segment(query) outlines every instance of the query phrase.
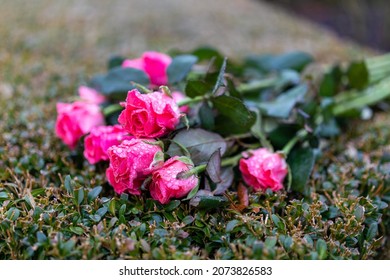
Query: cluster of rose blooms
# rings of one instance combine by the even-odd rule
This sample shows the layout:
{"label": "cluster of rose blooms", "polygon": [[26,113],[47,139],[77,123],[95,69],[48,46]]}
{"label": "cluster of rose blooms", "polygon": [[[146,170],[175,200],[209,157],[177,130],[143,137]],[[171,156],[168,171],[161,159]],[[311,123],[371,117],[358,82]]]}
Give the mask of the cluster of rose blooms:
{"label": "cluster of rose blooms", "polygon": [[[176,92],[169,94],[165,91],[156,91],[145,94],[135,89],[129,91],[125,102],[120,103],[123,109],[119,116],[117,125],[105,125],[105,120],[100,105],[106,101],[105,97],[94,89],[82,85],[79,89],[80,100],[72,103],[57,103],[57,119],[55,127],[56,135],[73,150],[84,135],[84,155],[90,164],[95,164],[100,161],[109,161],[109,165],[106,171],[107,180],[118,194],[126,192],[134,195],[140,195],[143,190],[148,190],[152,198],[164,204],[175,198],[183,198],[199,184],[199,174],[188,176],[177,176],[193,169],[194,165],[190,158],[182,156],[174,156],[165,161],[163,148],[159,144],[158,139],[175,130],[182,116],[191,109],[187,106],[178,107],[177,102],[186,97],[182,93]],[[258,149],[243,152],[239,164],[239,169],[245,183],[256,191],[261,191],[269,188],[275,191],[283,189],[283,181],[288,171],[287,165],[282,155],[269,151],[263,147]],[[123,61],[122,67],[130,67],[142,70],[149,76],[151,89],[167,84],[167,69],[172,59],[167,55],[155,52],[145,52],[141,58]]]}

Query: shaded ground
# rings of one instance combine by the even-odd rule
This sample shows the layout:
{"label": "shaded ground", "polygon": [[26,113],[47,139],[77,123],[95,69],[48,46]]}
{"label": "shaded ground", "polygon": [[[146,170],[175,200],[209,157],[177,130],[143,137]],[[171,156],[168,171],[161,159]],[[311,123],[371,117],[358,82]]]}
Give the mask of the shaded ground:
{"label": "shaded ground", "polygon": [[[20,218],[10,223],[10,228],[0,224],[0,258],[160,258],[169,255],[173,258],[221,258],[225,256],[232,258],[304,258],[293,252],[287,252],[280,243],[272,250],[256,255],[251,251],[250,234],[258,235],[263,241],[275,231],[272,222],[262,220],[255,205],[244,216],[230,210],[218,217],[189,209],[184,205],[177,211],[180,215],[171,218],[164,209],[157,209],[143,201],[129,201],[115,198],[117,205],[100,223],[93,215],[108,202],[103,199],[89,201],[86,197],[90,189],[105,182],[103,172],[82,162],[83,169],[78,168],[65,147],[54,137],[55,103],[73,95],[78,85],[86,80],[88,76],[103,69],[109,54],[137,55],[146,49],[167,50],[173,48],[188,50],[205,43],[215,46],[234,58],[253,52],[279,52],[298,49],[310,52],[321,62],[329,62],[361,56],[365,53],[363,49],[340,41],[327,31],[290,17],[267,5],[247,0],[223,0],[209,1],[203,8],[196,0],[178,1],[51,1],[47,0],[21,1],[2,0],[0,14],[0,132],[0,192],[4,192],[1,202],[11,198],[11,202],[0,207],[0,220],[13,219],[17,214],[9,210],[14,206],[19,209]],[[366,188],[380,193],[389,185],[388,166],[383,160],[384,150],[389,150],[388,115],[380,115],[375,121],[367,123],[337,140],[319,166],[335,166],[334,176],[326,172],[325,178],[313,178],[313,192],[326,181],[348,188],[354,179],[354,166],[360,166],[365,179],[355,187],[363,194]],[[84,187],[85,197],[77,208],[73,199],[64,189],[64,177],[67,173],[76,180],[72,183],[77,190]],[[386,237],[377,242],[376,249],[362,253],[361,258],[379,257],[390,258],[385,245]],[[224,225],[235,218],[250,228],[240,233],[227,233]],[[223,235],[231,237],[232,246],[218,244],[225,250],[217,251],[213,247],[201,249],[199,244],[212,244]],[[290,222],[288,230],[297,246],[303,242],[295,224]],[[340,201],[349,199],[348,191],[339,195],[339,189],[326,191],[331,198]],[[142,229],[142,222],[164,220],[158,227],[161,239],[153,228]],[[167,235],[180,241],[175,253],[166,241]],[[253,196],[251,201],[262,205],[266,200]],[[140,237],[133,237],[132,232],[136,226],[140,231]],[[132,224],[115,221],[116,217],[131,221]],[[357,252],[347,250],[343,256],[348,257]],[[383,233],[389,224],[382,224],[379,230]],[[127,205],[122,216],[118,206]],[[344,143],[350,143],[351,149],[346,151]],[[313,193],[318,205],[319,193]],[[329,243],[335,250],[338,244]],[[321,234],[328,238],[325,229]],[[207,232],[208,224],[213,226]],[[103,193],[109,197],[113,193]],[[198,228],[205,228],[199,233]]]}

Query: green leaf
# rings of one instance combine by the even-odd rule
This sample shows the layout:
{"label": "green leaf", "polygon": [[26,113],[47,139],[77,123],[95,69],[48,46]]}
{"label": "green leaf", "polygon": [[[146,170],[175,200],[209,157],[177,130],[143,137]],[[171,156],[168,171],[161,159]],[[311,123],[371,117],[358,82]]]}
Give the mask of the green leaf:
{"label": "green leaf", "polygon": [[221,66],[220,69],[216,82],[213,89],[212,94],[215,94],[217,91],[221,86],[225,86],[224,83],[224,77],[226,69],[227,62],[227,58],[225,57]]}
{"label": "green leaf", "polygon": [[85,189],[81,188],[76,191],[77,199],[77,204],[80,205],[81,205],[82,201],[83,203],[84,197],[84,190]]}
{"label": "green leaf", "polygon": [[300,149],[295,149],[288,155],[287,161],[291,169],[292,175],[292,190],[301,193],[306,196],[310,196],[310,190],[307,184],[307,180],[308,180],[313,168],[315,160],[315,156],[313,150],[309,148],[298,148]]}
{"label": "green leaf", "polygon": [[374,239],[378,232],[378,224],[374,222],[370,225],[366,235],[366,240],[370,242]]}
{"label": "green leaf", "polygon": [[121,66],[123,62],[125,59],[124,57],[120,56],[113,56],[111,57],[110,57],[107,64],[108,70],[112,69],[113,68]]}
{"label": "green leaf", "polygon": [[187,96],[193,98],[198,96],[202,96],[209,92],[212,89],[211,86],[202,81],[196,80],[190,80],[192,81],[188,81],[185,88],[185,92]]}
{"label": "green leaf", "polygon": [[181,204],[180,200],[173,200],[169,202],[164,208],[165,211],[170,212],[177,208],[178,206],[179,208],[180,202]]}
{"label": "green leaf", "polygon": [[215,126],[215,118],[214,113],[212,109],[208,104],[208,102],[203,102],[199,110],[199,116],[202,128],[206,129],[207,130],[214,130]]}
{"label": "green leaf", "polygon": [[196,56],[190,55],[179,55],[175,57],[174,57],[171,63],[168,67],[167,71],[169,83],[172,84],[178,83],[185,79],[190,71],[192,67],[197,61],[198,60]]}
{"label": "green leaf", "polygon": [[347,71],[347,75],[350,87],[360,90],[364,88],[368,85],[369,79],[369,73],[366,65],[364,61],[360,61],[362,62],[354,62],[350,64]]}
{"label": "green leaf", "polygon": [[185,199],[182,200],[189,200],[193,198],[197,193],[199,189],[199,182],[196,187],[191,190]]}
{"label": "green leaf", "polygon": [[274,71],[278,71],[286,69],[292,69],[297,71],[301,71],[307,65],[313,61],[312,56],[304,52],[296,51],[297,52],[292,52],[279,55],[251,55],[246,58],[246,64],[249,66],[255,67],[260,70],[267,72]]}
{"label": "green leaf", "polygon": [[234,176],[233,167],[225,167],[221,169],[220,177],[221,181],[220,182],[216,184],[216,187],[213,192],[214,195],[220,195],[224,194],[229,187],[231,187],[234,179]]}
{"label": "green leaf", "polygon": [[76,226],[70,226],[69,229],[70,231],[77,235],[82,235],[84,232],[83,228]]}
{"label": "green leaf", "polygon": [[275,246],[277,242],[277,237],[271,236],[270,236],[266,238],[265,242],[264,242],[266,247],[270,249],[272,249],[274,246],[275,248]]}
{"label": "green leaf", "polygon": [[0,192],[0,200],[5,200],[9,198],[8,193],[4,192]]}
{"label": "green leaf", "polygon": [[6,213],[7,220],[8,219],[12,221],[16,221],[19,218],[20,214],[20,210],[14,207],[10,208]]}
{"label": "green leaf", "polygon": [[232,220],[228,222],[226,226],[226,232],[231,232],[239,223],[240,225],[240,221],[238,220]]}
{"label": "green leaf", "polygon": [[255,114],[248,109],[241,100],[231,96],[221,95],[222,96],[215,97],[211,100],[215,109],[219,112],[219,116],[216,121],[216,130],[224,134],[239,134],[244,133],[249,131],[256,120]]}
{"label": "green leaf", "polygon": [[46,243],[47,239],[47,237],[42,231],[38,231],[36,235],[37,235],[37,239],[39,243],[43,244]]}
{"label": "green leaf", "polygon": [[320,84],[319,89],[319,95],[325,97],[330,97],[335,95],[341,82],[343,77],[343,73],[338,65],[334,66],[332,69],[326,73],[324,75]]}
{"label": "green leaf", "polygon": [[220,149],[219,149],[213,153],[210,158],[207,164],[206,169],[207,173],[212,181],[215,183],[217,183],[221,182],[221,156]]}
{"label": "green leaf", "polygon": [[212,209],[219,208],[223,209],[228,204],[228,200],[223,196],[217,196],[207,195],[202,194],[204,193],[203,191],[201,195],[197,195],[190,200],[190,205],[202,209]]}
{"label": "green leaf", "polygon": [[193,216],[189,215],[187,216],[185,218],[184,217],[182,221],[185,225],[189,225],[190,224],[195,220]]}
{"label": "green leaf", "polygon": [[112,199],[109,204],[109,210],[111,214],[115,216],[115,212],[116,208],[115,205],[116,207],[116,200],[114,199]]}
{"label": "green leaf", "polygon": [[205,60],[209,61],[213,59],[214,59],[214,63],[218,68],[222,65],[224,58],[224,56],[216,49],[212,47],[208,46],[203,46],[194,50],[192,53],[194,55],[198,58],[199,61],[203,61]]}
{"label": "green leaf", "polygon": [[191,158],[195,165],[206,163],[214,152],[221,148],[221,152],[222,156],[226,151],[227,145],[224,139],[219,135],[215,133],[204,130],[199,128],[194,128],[196,129],[183,130],[178,133],[173,139],[175,142],[171,143],[167,152],[168,156],[180,156],[184,155],[181,148],[174,143],[176,142],[186,148],[190,154]]}
{"label": "green leaf", "polygon": [[73,194],[73,188],[71,179],[70,175],[66,175],[64,181],[64,186],[67,191],[69,194]]}
{"label": "green leaf", "polygon": [[87,197],[89,202],[90,202],[96,199],[102,190],[102,187],[100,186],[98,186],[94,188],[90,191],[89,192]]}
{"label": "green leaf", "polygon": [[130,68],[115,67],[115,68],[109,70],[107,74],[100,74],[93,77],[91,81],[91,86],[100,92],[104,94],[113,100],[124,100],[126,96],[128,91],[137,88],[130,83],[133,82],[143,85],[148,86],[150,82],[148,77],[146,73],[138,69]]}
{"label": "green leaf", "polygon": [[318,239],[316,245],[316,250],[318,254],[319,258],[323,260],[326,259],[327,255],[327,246],[326,242],[322,239]]}
{"label": "green leaf", "polygon": [[333,96],[336,92],[336,83],[333,77],[332,73],[325,73],[319,87],[319,95],[322,96],[328,97]]}
{"label": "green leaf", "polygon": [[262,102],[258,104],[260,108],[264,114],[271,117],[282,118],[288,118],[292,110],[298,102],[302,101],[308,90],[307,84],[303,84],[295,87],[280,95],[273,101],[267,102]]}

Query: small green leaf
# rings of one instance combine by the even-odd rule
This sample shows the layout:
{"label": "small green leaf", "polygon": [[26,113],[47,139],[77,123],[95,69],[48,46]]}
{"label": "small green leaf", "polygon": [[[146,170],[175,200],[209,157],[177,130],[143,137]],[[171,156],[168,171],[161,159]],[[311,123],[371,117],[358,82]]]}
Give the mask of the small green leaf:
{"label": "small green leaf", "polygon": [[38,231],[37,234],[37,238],[38,242],[42,244],[45,243],[46,243],[47,239],[46,235],[41,231]]}
{"label": "small green leaf", "polygon": [[211,91],[211,87],[207,84],[205,82],[196,80],[189,80],[186,85],[185,92],[187,96],[193,98],[198,96],[202,96]]}
{"label": "small green leaf", "polygon": [[96,199],[102,190],[102,187],[100,186],[98,186],[94,188],[90,191],[89,192],[87,198],[88,196],[88,201],[90,202]]}
{"label": "small green leaf", "polygon": [[82,235],[84,232],[83,228],[76,226],[70,226],[69,229],[70,231],[77,235]]}
{"label": "small green leaf", "polygon": [[316,245],[316,250],[318,254],[319,258],[323,260],[326,259],[327,255],[327,246],[326,242],[322,239],[318,239]]}
{"label": "small green leaf", "polygon": [[187,216],[184,218],[183,218],[182,222],[187,225],[191,224],[194,220],[195,220],[193,216],[187,215],[189,216]]}
{"label": "small green leaf", "polygon": [[314,165],[315,159],[314,151],[310,148],[300,148],[298,149],[294,149],[288,156],[287,161],[291,169],[292,177],[292,190],[300,193],[306,196],[310,196],[310,190],[308,186],[307,187],[307,182],[312,171]]}
{"label": "small green leaf", "polygon": [[178,200],[173,200],[171,201],[164,207],[165,211],[170,212],[177,208],[182,203]]}
{"label": "small green leaf", "polygon": [[168,67],[167,71],[169,83],[171,84],[175,84],[180,82],[186,78],[192,67],[197,61],[198,60],[196,56],[190,55],[179,55],[175,57],[174,57],[171,63]]}
{"label": "small green leaf", "polygon": [[217,183],[221,182],[221,156],[220,149],[219,149],[213,153],[210,158],[207,164],[206,169],[207,173],[212,181],[215,183]]}
{"label": "small green leaf", "polygon": [[115,205],[116,207],[116,201],[114,198],[110,201],[109,206],[109,210],[111,214],[115,216],[115,212],[116,208]]}
{"label": "small green leaf", "polygon": [[9,198],[8,195],[8,193],[4,192],[0,192],[0,200],[5,200]]}
{"label": "small green leaf", "polygon": [[6,213],[6,216],[9,220],[14,221],[15,221],[19,218],[20,214],[20,210],[14,207],[10,208]]}
{"label": "small green leaf", "polygon": [[190,191],[186,198],[182,200],[189,200],[193,198],[197,193],[199,189],[199,182],[198,185]]}
{"label": "small green leaf", "polygon": [[267,102],[263,102],[259,103],[259,107],[265,115],[272,117],[279,118],[288,118],[292,110],[298,102],[301,102],[308,91],[308,88],[306,84],[304,84],[295,87],[280,95],[273,101]]}
{"label": "small green leaf", "polygon": [[191,205],[195,207],[207,209],[223,208],[224,207],[228,204],[228,200],[223,196],[222,196],[221,196],[201,195],[203,196],[196,196],[191,199],[190,204]]}
{"label": "small green leaf", "polygon": [[81,205],[84,199],[84,190],[85,189],[81,188],[76,191],[77,199],[77,204],[80,205]]}
{"label": "small green leaf", "polygon": [[354,62],[350,64],[348,68],[347,73],[349,84],[351,87],[360,90],[364,88],[368,85],[369,79],[369,74],[368,70],[364,61],[360,61],[362,62]]}
{"label": "small green leaf", "polygon": [[221,195],[225,193],[230,186],[231,188],[234,178],[234,176],[233,167],[225,167],[221,169],[220,177],[221,181],[218,183],[217,183],[215,188],[213,192],[214,195]]}
{"label": "small green leaf", "polygon": [[66,175],[64,181],[64,186],[67,191],[69,194],[73,194],[73,190],[72,181],[70,175]]}
{"label": "small green leaf", "polygon": [[275,248],[275,246],[277,242],[277,238],[273,236],[270,236],[266,238],[265,242],[264,242],[266,247],[270,249],[272,249],[274,246]]}
{"label": "small green leaf", "polygon": [[238,220],[232,220],[228,222],[226,226],[226,232],[231,232],[239,223],[240,225],[240,221]]}
{"label": "small green leaf", "polygon": [[226,69],[227,62],[227,58],[225,57],[221,66],[219,72],[216,82],[213,89],[212,94],[215,94],[217,91],[221,86],[225,86],[224,83],[224,77]]}
{"label": "small green leaf", "polygon": [[378,224],[374,222],[370,225],[366,235],[366,240],[370,242],[374,239],[378,232]]}

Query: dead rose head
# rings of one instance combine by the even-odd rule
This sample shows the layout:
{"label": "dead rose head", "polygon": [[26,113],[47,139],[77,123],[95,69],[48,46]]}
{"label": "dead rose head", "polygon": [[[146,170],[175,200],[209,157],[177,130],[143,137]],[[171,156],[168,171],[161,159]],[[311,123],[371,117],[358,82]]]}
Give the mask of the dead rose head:
{"label": "dead rose head", "polygon": [[98,105],[90,102],[77,101],[73,103],[57,103],[57,112],[58,116],[55,125],[55,132],[58,137],[66,144],[72,149],[74,149],[76,145],[78,140],[84,135],[90,132],[93,127],[99,126],[104,124],[104,117]]}
{"label": "dead rose head", "polygon": [[159,145],[151,144],[156,141],[153,139],[134,139],[128,140],[124,140],[121,144],[113,146],[108,149],[108,155],[110,162],[109,167],[106,171],[106,174],[108,181],[113,187],[116,193],[120,194],[126,192],[136,195],[140,195],[141,191],[140,187],[145,179],[149,175],[162,164],[163,158],[162,149]]}
{"label": "dead rose head", "polygon": [[256,191],[265,190],[269,188],[273,191],[277,191],[283,188],[283,181],[288,172],[288,168],[287,164],[285,160],[281,155],[277,153],[273,153],[264,148],[260,148],[249,152],[243,152],[243,157],[239,163],[239,168],[242,174],[245,183],[252,187]]}
{"label": "dead rose head", "polygon": [[151,51],[147,51],[149,52],[144,52],[140,58],[132,59],[133,60],[127,59],[122,63],[122,67],[129,67],[137,69],[142,70],[148,75],[152,86],[156,86],[167,85],[168,81],[167,69],[170,64],[172,60],[170,56],[162,53]]}
{"label": "dead rose head", "polygon": [[179,157],[175,156],[164,163],[164,165],[159,169],[153,172],[152,177],[152,181],[149,188],[152,198],[158,201],[163,204],[167,203],[173,198],[181,198],[187,195],[190,191],[196,187],[198,183],[198,179],[196,175],[192,175],[187,178],[181,178],[177,176],[179,173],[188,171],[194,167],[194,166],[190,159],[185,157]]}
{"label": "dead rose head", "polygon": [[115,145],[119,145],[125,139],[129,140],[134,138],[127,133],[120,125],[116,125],[112,126],[102,126],[94,127],[91,131],[89,135],[84,139],[84,155],[90,164],[94,164],[100,161],[104,161],[108,160],[108,156],[107,152],[110,147]]}
{"label": "dead rose head", "polygon": [[162,92],[154,92],[146,94],[142,94],[136,89],[129,91],[125,102],[120,104],[126,108],[121,113],[117,121],[124,127],[124,129],[136,137],[142,137],[153,138],[162,136],[175,129],[175,126],[179,123],[180,115],[179,109],[173,98]]}

